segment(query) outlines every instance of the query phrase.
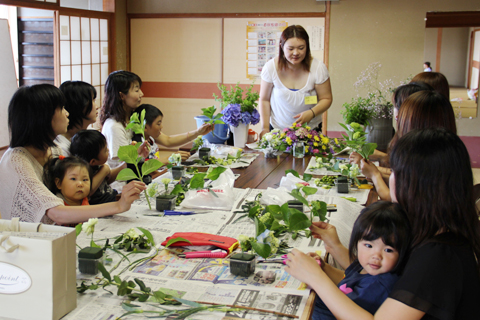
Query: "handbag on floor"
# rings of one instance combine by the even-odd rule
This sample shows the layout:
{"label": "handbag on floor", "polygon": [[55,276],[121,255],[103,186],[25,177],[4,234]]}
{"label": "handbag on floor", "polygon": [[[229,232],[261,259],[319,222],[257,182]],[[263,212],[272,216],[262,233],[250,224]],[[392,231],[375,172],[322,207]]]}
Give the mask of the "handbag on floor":
{"label": "handbag on floor", "polygon": [[31,223],[19,222],[17,217],[11,220],[0,220],[0,308],[2,316],[15,319],[34,319],[38,320],[59,319],[72,310],[76,308],[76,236],[74,228]]}

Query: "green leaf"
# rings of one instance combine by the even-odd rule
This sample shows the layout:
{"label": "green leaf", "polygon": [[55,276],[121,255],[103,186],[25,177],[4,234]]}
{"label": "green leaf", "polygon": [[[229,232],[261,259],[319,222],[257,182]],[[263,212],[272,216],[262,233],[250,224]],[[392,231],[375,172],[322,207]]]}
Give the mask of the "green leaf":
{"label": "green leaf", "polygon": [[131,145],[126,145],[128,146],[121,146],[118,151],[118,158],[122,161],[126,161],[124,162],[132,164],[136,163],[136,162],[138,155],[137,149],[136,147]]}
{"label": "green leaf", "polygon": [[311,180],[313,176],[310,174],[304,173],[303,176],[303,180],[307,182]]}
{"label": "green leaf", "polygon": [[133,123],[131,122],[124,128],[127,130],[131,130],[136,134],[142,134],[143,136],[144,130],[141,125],[137,123]]}
{"label": "green leaf", "polygon": [[146,292],[150,292],[146,290],[147,288],[144,282],[141,280],[137,278],[134,278],[135,283],[137,283],[141,291]]}
{"label": "green leaf", "polygon": [[290,219],[289,230],[292,231],[304,230],[306,228],[310,227],[311,223],[311,222],[305,214],[301,213],[295,213],[291,215]]}
{"label": "green leaf", "polygon": [[125,296],[128,292],[128,284],[125,280],[121,282],[120,286],[118,286],[117,295],[120,296]]}
{"label": "green leaf", "polygon": [[166,294],[161,291],[157,291],[153,292],[153,295],[155,299],[156,299],[158,303],[164,303],[165,301]]}
{"label": "green leaf", "polygon": [[121,303],[123,304],[121,305],[124,310],[129,311],[137,311],[136,307],[137,308],[141,307],[140,306],[124,302],[125,303]]}
{"label": "green leaf", "polygon": [[292,169],[289,169],[285,171],[285,175],[289,174],[287,173],[292,173],[295,177],[300,178],[300,177],[297,171],[296,171]]}
{"label": "green leaf", "polygon": [[155,243],[154,238],[150,231],[141,227],[137,227],[145,236],[148,240],[151,245],[154,246],[155,246]]}
{"label": "green leaf", "polygon": [[176,184],[174,188],[171,192],[170,194],[175,195],[182,194],[180,193],[185,193],[185,192],[181,184],[179,183],[177,184]]}
{"label": "green leaf", "polygon": [[159,168],[163,166],[163,163],[156,159],[149,159],[149,160],[144,162],[141,169],[144,176],[149,174],[159,169]]}
{"label": "green leaf", "polygon": [[106,278],[110,283],[112,280],[110,273],[106,270],[106,269],[102,263],[98,263],[98,265],[97,265],[99,270],[102,274],[104,278]]}
{"label": "green leaf", "polygon": [[190,181],[190,189],[196,190],[205,188],[204,187],[204,185],[205,181],[204,181],[206,174],[204,173],[198,173],[194,175]]}
{"label": "green leaf", "polygon": [[218,198],[218,196],[209,186],[207,189],[209,193],[213,195],[214,197]]}
{"label": "green leaf", "polygon": [[275,219],[279,220],[283,219],[283,216],[281,211],[281,207],[278,205],[270,205],[266,207],[266,211],[271,213],[274,217]]}
{"label": "green leaf", "polygon": [[281,206],[281,210],[283,215],[283,219],[286,225],[289,225],[291,213],[289,206],[288,208],[288,203],[286,203]]}
{"label": "green leaf", "polygon": [[122,281],[118,275],[115,275],[114,278],[114,282],[118,283],[116,284],[121,284]]}
{"label": "green leaf", "polygon": [[181,242],[181,241],[190,243],[191,245],[191,242],[187,239],[180,237],[175,237],[177,238],[173,238],[169,240],[165,246],[166,247],[168,247],[177,242]]}
{"label": "green leaf", "polygon": [[303,188],[302,186],[302,191],[304,192],[306,196],[315,194],[316,193],[318,189],[314,187],[304,186]]}
{"label": "green leaf", "polygon": [[256,230],[256,237],[257,237],[265,231],[266,229],[265,225],[256,217],[254,217],[255,226]]}
{"label": "green leaf", "polygon": [[139,177],[134,173],[132,169],[128,168],[124,168],[126,169],[122,169],[118,174],[116,178],[117,181],[126,181],[134,179],[139,179]]}
{"label": "green leaf", "polygon": [[138,301],[140,302],[144,302],[147,301],[150,296],[148,293],[144,293],[146,294],[142,294],[138,297]]}
{"label": "green leaf", "polygon": [[207,174],[206,178],[212,180],[212,181],[217,180],[220,175],[227,170],[227,168],[219,166],[215,168],[211,171],[211,172]]}
{"label": "green leaf", "polygon": [[252,242],[252,248],[257,254],[266,259],[267,258],[270,256],[271,252],[271,248],[269,244],[259,243],[255,242]]}
{"label": "green leaf", "polygon": [[198,307],[202,307],[204,306],[200,304],[193,301],[188,300],[176,297],[173,297],[174,299],[183,304],[193,307],[197,308]]}
{"label": "green leaf", "polygon": [[82,225],[83,225],[81,222],[79,225],[78,223],[75,227],[76,233],[76,237],[78,237],[78,236],[82,231]]}
{"label": "green leaf", "polygon": [[307,206],[309,206],[309,204],[307,200],[303,197],[298,189],[293,189],[290,193],[295,199],[299,201],[303,204]]}

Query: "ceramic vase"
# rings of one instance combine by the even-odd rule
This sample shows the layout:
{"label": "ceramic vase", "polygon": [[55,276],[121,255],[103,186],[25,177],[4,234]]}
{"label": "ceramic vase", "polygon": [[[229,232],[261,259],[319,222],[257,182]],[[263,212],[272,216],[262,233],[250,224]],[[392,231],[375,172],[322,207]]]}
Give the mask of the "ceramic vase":
{"label": "ceramic vase", "polygon": [[234,136],[234,146],[240,148],[244,148],[246,143],[247,143],[248,134],[248,130],[249,124],[239,123],[240,124],[236,127],[230,125],[230,131],[233,132]]}

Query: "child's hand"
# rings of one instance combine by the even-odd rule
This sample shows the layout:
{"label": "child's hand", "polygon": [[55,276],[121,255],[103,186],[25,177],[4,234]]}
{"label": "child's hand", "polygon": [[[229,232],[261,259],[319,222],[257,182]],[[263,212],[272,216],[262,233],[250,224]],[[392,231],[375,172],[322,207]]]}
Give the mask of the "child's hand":
{"label": "child's hand", "polygon": [[321,267],[323,269],[326,263],[316,252],[309,252],[307,255],[315,259],[317,262]]}
{"label": "child's hand", "polygon": [[208,123],[204,123],[201,127],[197,129],[197,136],[200,135],[205,135],[213,130],[213,125]]}
{"label": "child's hand", "polygon": [[120,200],[118,202],[120,209],[119,213],[124,212],[130,209],[132,202],[140,198],[140,196],[139,196],[142,191],[146,189],[146,185],[142,182],[138,181],[132,181],[123,187]]}
{"label": "child's hand", "polygon": [[287,258],[285,270],[291,275],[297,279],[307,284],[309,284],[312,280],[312,279],[320,277],[325,274],[319,266],[316,260],[310,256],[296,249],[294,249],[288,254]]}

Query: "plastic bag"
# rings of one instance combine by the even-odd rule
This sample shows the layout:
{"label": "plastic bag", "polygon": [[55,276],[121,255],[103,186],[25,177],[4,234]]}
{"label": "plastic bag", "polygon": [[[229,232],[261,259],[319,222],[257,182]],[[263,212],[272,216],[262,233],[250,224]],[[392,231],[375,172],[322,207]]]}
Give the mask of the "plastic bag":
{"label": "plastic bag", "polygon": [[293,189],[297,189],[297,188],[296,184],[299,183],[305,184],[305,181],[299,178],[295,177],[292,173],[288,173],[286,176],[282,177],[281,181],[279,186],[282,187],[286,188],[288,191],[292,191]]}
{"label": "plastic bag", "polygon": [[212,181],[210,190],[206,189],[196,190],[188,190],[182,203],[182,207],[185,208],[212,209],[229,211],[231,210],[235,200],[235,196],[233,188],[235,177],[232,169],[228,169],[220,175],[216,181]]}
{"label": "plastic bag", "polygon": [[260,199],[260,203],[264,205],[277,205],[282,206],[286,201],[290,200],[294,200],[294,197],[289,194],[289,190],[283,187],[280,187],[276,189],[268,187],[265,191],[262,191],[262,196]]}

